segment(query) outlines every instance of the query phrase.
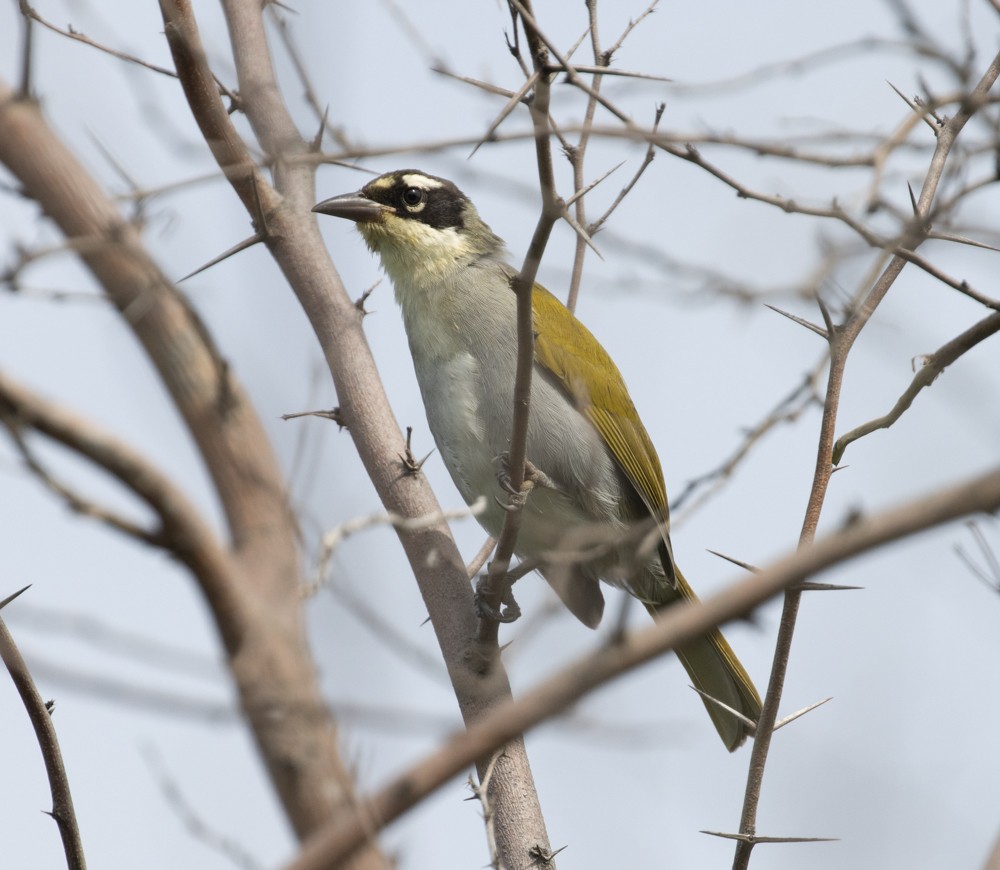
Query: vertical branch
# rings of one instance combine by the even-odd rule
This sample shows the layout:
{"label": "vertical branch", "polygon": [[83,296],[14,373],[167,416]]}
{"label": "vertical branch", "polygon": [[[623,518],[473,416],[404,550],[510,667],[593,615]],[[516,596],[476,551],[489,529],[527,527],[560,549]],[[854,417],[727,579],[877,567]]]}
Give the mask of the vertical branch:
{"label": "vertical branch", "polygon": [[[441,514],[441,509],[424,476],[402,473],[398,457],[405,453],[405,443],[390,407],[362,327],[362,314],[348,296],[325,247],[312,213],[315,162],[305,159],[309,147],[300,136],[278,90],[264,32],[261,4],[252,0],[225,0],[224,6],[247,115],[258,139],[274,165],[275,189],[256,171],[252,188],[233,186],[257,224],[257,229],[309,319],[325,357],[337,394],[340,412],[366,470],[385,508],[407,518]],[[471,724],[510,696],[510,687],[494,644],[488,658],[495,664],[486,679],[482,678],[473,601],[464,565],[444,520],[436,525],[396,529],[426,605],[465,723]],[[547,834],[522,739],[508,742],[489,782],[500,856],[506,866],[521,866],[533,848],[547,848]],[[186,52],[176,43],[197,40],[197,26],[188,0],[160,0],[180,76],[196,120],[207,140],[218,126],[226,127],[222,138],[210,143],[220,166],[243,165],[248,153],[219,99],[191,99],[207,93],[203,83],[211,78],[203,51]],[[371,819],[351,813],[362,839],[369,837]],[[481,777],[490,759],[478,759]]]}
{"label": "vertical branch", "polygon": [[[548,52],[532,15],[529,1],[510,0],[511,8],[516,11],[524,28],[537,80],[530,106],[533,128],[542,207],[522,268],[511,284],[517,298],[517,361],[514,391],[514,410],[508,463],[510,486],[516,492],[525,492],[525,467],[532,373],[534,365],[534,325],[532,307],[532,295],[537,271],[556,220],[562,215],[563,205],[556,192],[551,149],[549,121],[550,84],[546,71]],[[520,528],[521,514],[516,503],[506,513],[504,524],[484,586],[480,591],[481,601],[495,612],[509,598],[511,582],[507,574]],[[495,645],[498,637],[498,620],[484,618],[480,620],[478,636],[481,643]]]}
{"label": "vertical branch", "polygon": [[[588,95],[586,107],[580,135],[574,148],[569,156],[573,171],[574,193],[578,193],[585,188],[584,159],[594,120],[602,78],[600,72],[595,72],[592,77],[592,93]],[[570,311],[574,311],[577,302],[587,248],[587,244],[581,236],[577,235],[569,290],[567,294],[566,304]],[[586,0],[588,14],[590,39],[594,63],[598,67],[607,67],[611,59],[601,51],[597,17],[597,0]],[[574,203],[575,218],[578,225],[588,230],[586,215],[585,196],[579,196]]]}
{"label": "vertical branch", "polygon": [[[908,260],[897,253],[892,258],[870,291],[847,322],[841,326],[830,325],[829,336],[831,351],[830,369],[819,438],[814,476],[799,541],[800,547],[807,546],[814,540],[834,466],[832,461],[837,415],[848,355],[856,339],[892,286]],[[786,591],[771,673],[751,756],[740,828],[741,837],[736,846],[733,870],[746,870],[755,843],[757,811],[771,738],[781,699],[802,592],[798,590]],[[986,101],[990,90],[1000,74],[1000,55],[998,53],[977,85],[962,103],[958,112],[937,131],[937,143],[919,196],[914,203],[914,216],[905,229],[899,247],[912,250],[926,239],[929,230],[928,217],[952,147],[965,124]]]}

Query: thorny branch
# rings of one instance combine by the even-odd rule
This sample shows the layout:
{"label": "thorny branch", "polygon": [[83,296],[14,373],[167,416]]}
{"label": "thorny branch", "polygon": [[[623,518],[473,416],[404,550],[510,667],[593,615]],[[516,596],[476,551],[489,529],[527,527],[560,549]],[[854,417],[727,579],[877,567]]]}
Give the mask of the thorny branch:
{"label": "thorny branch", "polygon": [[919,368],[911,383],[889,412],[849,431],[838,439],[832,451],[832,463],[838,465],[847,447],[856,440],[877,430],[891,427],[909,408],[919,392],[932,384],[945,368],[990,336],[1000,331],[1000,312],[994,312],[931,354],[920,359]]}
{"label": "thorny branch", "polygon": [[[318,337],[337,392],[339,409],[363,463],[385,507],[397,514],[422,517],[441,510],[422,475],[399,475],[398,459],[405,449],[362,329],[363,312],[349,299],[326,250],[310,209],[315,201],[313,147],[302,139],[279,92],[258,5],[244,0],[224,0],[240,86],[249,122],[273,166],[274,186],[259,171],[216,96],[205,87],[209,75],[190,4],[160,0],[172,50],[193,114],[214,154],[255,222],[256,227],[295,293]],[[494,666],[485,680],[477,667],[482,646],[473,650],[474,616],[471,592],[461,559],[444,522],[429,528],[397,530],[426,605],[465,721],[473,722],[511,693],[495,644],[489,656]],[[545,828],[522,741],[516,739],[509,745],[503,765],[491,780],[498,812],[497,826],[506,860],[525,853],[532,843],[546,842]],[[360,818],[365,830],[371,830],[367,819]]]}
{"label": "thorny branch", "polygon": [[[514,410],[508,464],[510,488],[523,497],[530,497],[531,483],[525,480],[526,454],[532,371],[534,366],[534,330],[532,300],[535,277],[553,227],[563,210],[555,185],[549,131],[549,82],[545,76],[538,76],[530,109],[535,131],[536,158],[542,202],[541,212],[521,270],[511,283],[517,298],[517,339],[518,347],[514,394]],[[511,604],[511,580],[507,575],[520,527],[522,513],[515,498],[507,512],[488,572],[477,592],[480,606],[488,612],[500,614],[502,605],[515,612]],[[523,25],[535,72],[543,69],[549,57],[531,15],[530,1],[508,0]],[[480,618],[478,637],[481,643],[491,646],[496,644],[499,625],[498,618]]]}
{"label": "thorny branch", "polygon": [[[908,261],[897,254],[890,261],[851,317],[829,335],[831,359],[813,482],[800,537],[800,546],[808,546],[814,539],[834,465],[832,460],[835,428],[847,358],[856,339],[892,286]],[[786,592],[770,678],[752,750],[739,834],[745,837],[736,845],[733,870],[746,870],[755,841],[757,811],[770,742],[781,698],[802,591],[790,590]],[[937,143],[919,195],[914,201],[914,218],[903,234],[902,246],[914,251],[929,234],[928,217],[954,143],[967,122],[984,104],[1000,72],[1000,54],[998,54],[975,87],[961,103],[959,111],[937,132]]]}
{"label": "thorny branch", "polygon": [[[1000,508],[1000,467],[980,476],[857,523],[800,549],[758,574],[698,603],[673,607],[653,626],[621,638],[616,644],[602,646],[451,739],[448,743],[361,803],[366,816],[387,825],[461,771],[472,761],[483,756],[517,735],[566,709],[582,696],[620,674],[728,621],[749,613],[768,598],[789,587],[868,550],[962,516]],[[338,819],[309,841],[285,870],[324,870],[350,854],[363,840],[351,819]]]}
{"label": "thorny branch", "polygon": [[[40,696],[30,672],[3,620],[0,615],[0,655],[20,696],[34,730],[47,772],[52,798],[52,818],[56,821],[62,840],[68,870],[86,870],[86,862],[68,779],[59,746],[49,707]],[[24,591],[23,589],[0,602],[0,610]]]}

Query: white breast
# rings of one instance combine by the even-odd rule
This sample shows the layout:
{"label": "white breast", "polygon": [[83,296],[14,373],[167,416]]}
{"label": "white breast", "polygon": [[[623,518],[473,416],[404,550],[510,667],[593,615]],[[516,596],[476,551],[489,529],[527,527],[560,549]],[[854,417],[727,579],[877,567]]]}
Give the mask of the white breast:
{"label": "white breast", "polygon": [[[516,363],[516,301],[503,271],[489,262],[465,270],[461,287],[450,286],[447,281],[428,281],[396,287],[428,421],[441,457],[467,503],[485,495],[488,509],[479,521],[494,535],[501,529],[504,515],[494,498],[506,499],[497,481],[498,456],[509,449],[513,412],[513,391]],[[552,547],[570,524],[610,518],[620,497],[621,476],[597,432],[568,402],[564,394],[536,372],[533,380],[527,458],[562,486],[560,490],[536,490],[528,502],[517,550],[527,556]]]}

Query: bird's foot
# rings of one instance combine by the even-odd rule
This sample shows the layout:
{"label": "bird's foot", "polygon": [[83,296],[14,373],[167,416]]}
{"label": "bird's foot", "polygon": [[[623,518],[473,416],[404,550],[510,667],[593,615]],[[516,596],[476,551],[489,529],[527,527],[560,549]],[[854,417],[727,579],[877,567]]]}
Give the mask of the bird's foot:
{"label": "bird's foot", "polygon": [[525,458],[524,478],[519,489],[515,488],[512,483],[509,465],[509,452],[503,452],[497,459],[499,466],[497,478],[499,484],[511,497],[507,506],[502,506],[509,510],[516,510],[522,508],[530,493],[536,486],[557,490],[558,486],[551,478]]}
{"label": "bird's foot", "polygon": [[511,623],[517,620],[521,615],[521,611],[512,593],[512,588],[508,585],[501,602],[502,606],[498,609],[493,607],[488,600],[493,595],[489,587],[489,573],[482,575],[477,583],[474,599],[476,610],[480,618],[495,621],[501,623]]}

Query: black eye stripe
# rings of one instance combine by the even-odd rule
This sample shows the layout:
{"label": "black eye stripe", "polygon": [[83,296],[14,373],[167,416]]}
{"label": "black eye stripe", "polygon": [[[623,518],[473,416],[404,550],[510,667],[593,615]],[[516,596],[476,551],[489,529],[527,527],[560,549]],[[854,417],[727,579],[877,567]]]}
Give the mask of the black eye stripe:
{"label": "black eye stripe", "polygon": [[[427,176],[431,183],[426,188],[417,183],[423,175],[415,170],[407,170],[377,179],[363,190],[364,194],[372,200],[392,207],[400,218],[417,221],[438,229],[459,228],[464,227],[464,212],[469,203],[463,193],[452,182]],[[390,178],[392,183],[385,183]]]}

